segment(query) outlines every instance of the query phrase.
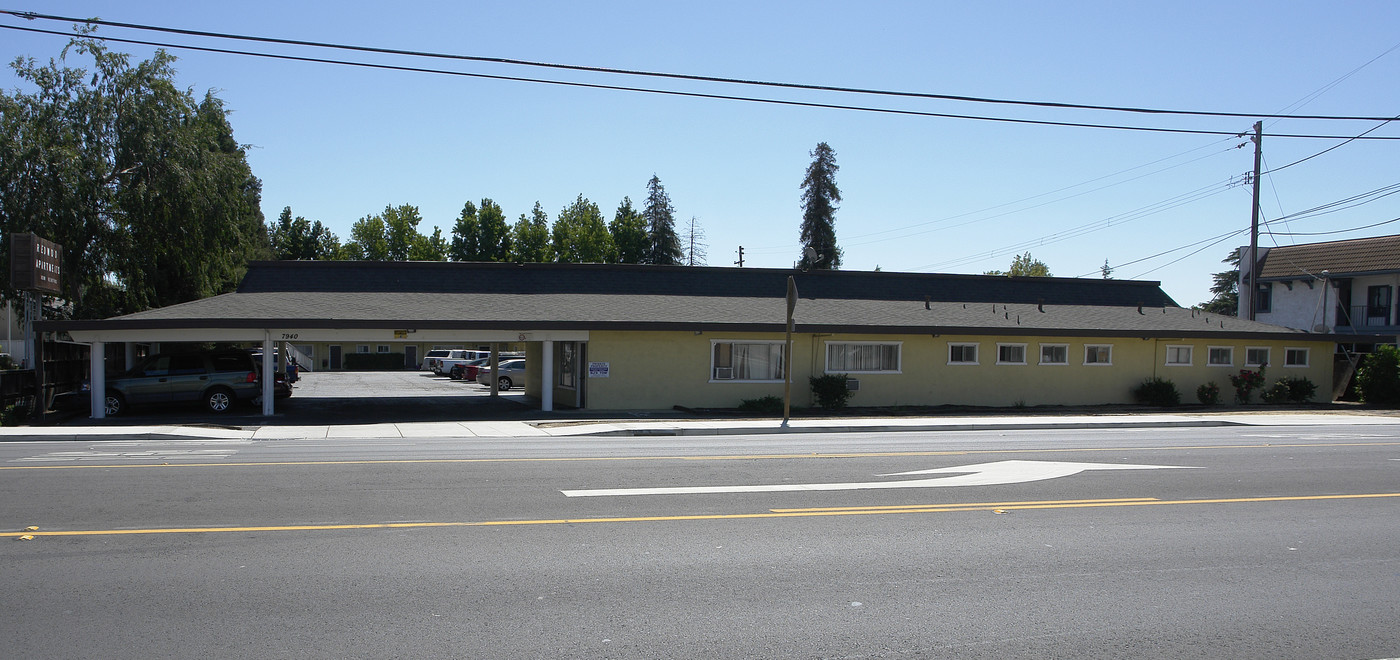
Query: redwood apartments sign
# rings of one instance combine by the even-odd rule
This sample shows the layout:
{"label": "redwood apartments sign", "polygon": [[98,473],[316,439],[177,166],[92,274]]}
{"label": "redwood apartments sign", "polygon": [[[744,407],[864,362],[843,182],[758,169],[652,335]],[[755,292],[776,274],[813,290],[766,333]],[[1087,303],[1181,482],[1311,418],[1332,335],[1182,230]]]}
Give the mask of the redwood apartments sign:
{"label": "redwood apartments sign", "polygon": [[32,234],[11,234],[11,281],[14,288],[20,290],[29,290],[57,295],[61,293],[61,246]]}

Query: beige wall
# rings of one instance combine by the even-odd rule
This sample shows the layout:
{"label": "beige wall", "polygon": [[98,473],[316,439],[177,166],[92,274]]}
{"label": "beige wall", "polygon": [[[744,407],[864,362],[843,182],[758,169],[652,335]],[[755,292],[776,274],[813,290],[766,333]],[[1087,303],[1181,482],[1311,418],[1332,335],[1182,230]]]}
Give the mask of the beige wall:
{"label": "beige wall", "polygon": [[[1243,370],[1246,347],[1270,348],[1269,382],[1284,377],[1306,377],[1318,386],[1318,396],[1327,397],[1332,382],[1332,342],[1144,339],[1136,337],[1092,338],[1037,336],[1018,338],[940,335],[801,335],[794,335],[793,406],[812,406],[808,377],[823,374],[826,342],[900,342],[901,373],[850,374],[861,382],[849,406],[956,405],[1000,406],[1027,405],[1088,405],[1132,402],[1130,390],[1147,378],[1157,376],[1173,381],[1184,403],[1196,404],[1196,387],[1212,381],[1219,385],[1224,403],[1234,400],[1229,376]],[[588,379],[584,364],[589,409],[666,409],[676,406],[736,408],[743,400],[783,395],[783,383],[710,381],[710,355],[713,340],[782,340],[782,334],[668,332],[594,332],[588,341],[587,361],[609,363],[610,377]],[[949,364],[949,343],[978,343],[978,365]],[[1025,365],[997,365],[998,343],[1025,344]],[[1041,343],[1067,345],[1068,365],[1039,365]],[[1084,365],[1085,344],[1112,345],[1111,365]],[[1235,359],[1231,366],[1205,366],[1209,346],[1233,346]],[[1191,366],[1167,366],[1167,346],[1192,346]],[[1285,348],[1308,348],[1309,367],[1283,367]]]}

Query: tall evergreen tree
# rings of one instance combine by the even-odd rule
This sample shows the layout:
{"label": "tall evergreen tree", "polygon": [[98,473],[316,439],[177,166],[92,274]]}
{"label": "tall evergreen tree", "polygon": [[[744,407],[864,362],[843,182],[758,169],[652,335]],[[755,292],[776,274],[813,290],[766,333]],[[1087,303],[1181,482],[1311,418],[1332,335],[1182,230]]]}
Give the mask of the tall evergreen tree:
{"label": "tall evergreen tree", "polygon": [[1222,262],[1233,266],[1230,270],[1220,272],[1212,274],[1213,282],[1210,291],[1213,295],[1213,299],[1199,306],[1202,310],[1215,314],[1234,316],[1238,315],[1238,294],[1240,251],[1237,247]]}
{"label": "tall evergreen tree", "polygon": [[647,183],[648,197],[642,213],[647,222],[647,229],[650,245],[647,255],[643,263],[663,265],[677,265],[682,262],[683,254],[678,236],[675,231],[674,210],[670,199],[656,174]]}
{"label": "tall evergreen tree", "polygon": [[571,263],[606,263],[614,252],[612,241],[598,206],[580,194],[575,201],[559,212],[553,227],[553,243],[557,261]]}
{"label": "tall evergreen tree", "polygon": [[536,263],[552,261],[553,253],[550,243],[550,231],[548,215],[537,200],[529,217],[522,213],[511,229],[511,260],[521,263]]}
{"label": "tall evergreen tree", "polygon": [[615,213],[614,218],[608,226],[616,250],[615,259],[617,263],[637,264],[643,263],[650,249],[650,242],[647,232],[647,224],[645,218],[633,206],[629,197],[624,197]]}
{"label": "tall evergreen tree", "polygon": [[[803,269],[840,269],[842,250],[837,246],[834,224],[837,205],[841,200],[841,194],[836,184],[835,175],[839,168],[835,160],[836,153],[824,142],[820,142],[810,154],[813,159],[800,186],[802,190],[801,201],[803,216],[800,231],[800,242],[804,249],[799,263]],[[808,247],[818,256],[815,260],[808,258]]]}

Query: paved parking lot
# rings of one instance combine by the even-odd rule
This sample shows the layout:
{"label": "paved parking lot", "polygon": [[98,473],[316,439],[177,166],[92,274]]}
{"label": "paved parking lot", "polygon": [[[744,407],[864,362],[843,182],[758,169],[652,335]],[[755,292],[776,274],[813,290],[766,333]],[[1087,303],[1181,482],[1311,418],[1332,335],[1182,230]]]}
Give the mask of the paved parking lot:
{"label": "paved parking lot", "polygon": [[[294,385],[292,397],[277,400],[273,417],[262,416],[260,406],[246,405],[222,415],[211,414],[195,406],[159,408],[154,407],[136,408],[130,414],[102,421],[111,424],[184,424],[249,425],[307,425],[529,418],[539,414],[538,401],[526,399],[520,387],[510,390],[493,399],[488,388],[473,382],[457,381],[425,371],[365,372],[323,372],[303,373]],[[92,424],[85,408],[66,421],[71,424]]]}

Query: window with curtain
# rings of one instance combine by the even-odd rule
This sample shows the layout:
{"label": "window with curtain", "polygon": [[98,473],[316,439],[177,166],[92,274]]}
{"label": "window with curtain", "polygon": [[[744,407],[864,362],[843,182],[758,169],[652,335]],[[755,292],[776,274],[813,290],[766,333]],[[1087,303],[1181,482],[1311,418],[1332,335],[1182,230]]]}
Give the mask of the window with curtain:
{"label": "window with curtain", "polygon": [[827,345],[825,371],[829,373],[898,373],[900,369],[900,351],[901,347],[900,343],[830,342]]}
{"label": "window with curtain", "polygon": [[713,341],[711,376],[712,380],[758,381],[781,381],[784,377],[783,344],[779,342],[735,342]]}

